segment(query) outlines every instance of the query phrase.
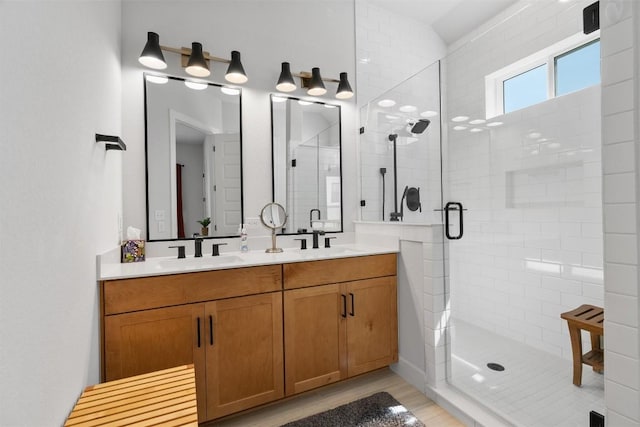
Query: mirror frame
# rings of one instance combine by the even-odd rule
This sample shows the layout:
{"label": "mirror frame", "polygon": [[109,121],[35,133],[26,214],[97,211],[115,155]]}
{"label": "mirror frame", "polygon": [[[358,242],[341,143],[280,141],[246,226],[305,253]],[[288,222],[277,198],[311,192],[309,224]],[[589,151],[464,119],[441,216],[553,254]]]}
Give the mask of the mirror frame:
{"label": "mirror frame", "polygon": [[[144,94],[144,121],[145,143],[145,196],[146,216],[145,220],[146,226],[146,241],[151,242],[174,241],[183,241],[194,240],[194,237],[155,239],[151,239],[149,234],[150,228],[149,181],[149,159],[148,112],[147,75],[154,75],[146,72],[142,74]],[[244,202],[243,143],[242,98],[242,88],[233,86],[232,88],[241,91],[238,95],[239,123],[239,133],[240,173],[240,209],[241,223],[245,223]],[[199,238],[206,239],[218,239],[240,237],[240,233],[232,235],[208,236],[199,236]],[[232,86],[201,80],[202,83],[219,88]],[[185,82],[187,78],[165,75],[170,80],[175,80]]]}
{"label": "mirror frame", "polygon": [[[275,129],[274,122],[274,111],[273,107],[274,103],[273,98],[275,97],[284,98],[288,100],[292,100],[308,102],[313,104],[328,105],[332,105],[338,109],[338,127],[339,133],[338,137],[339,151],[339,159],[340,163],[339,167],[340,185],[340,230],[325,231],[328,233],[343,233],[344,227],[343,173],[342,130],[342,108],[341,104],[326,103],[321,100],[311,99],[304,99],[299,97],[287,95],[279,92],[270,94],[271,134],[271,151],[272,193],[272,203],[281,203],[275,199],[275,149],[274,133]],[[278,235],[299,235],[312,234],[312,230],[309,229],[306,233],[290,232],[282,232],[282,228]],[[289,216],[291,215],[287,212]]]}

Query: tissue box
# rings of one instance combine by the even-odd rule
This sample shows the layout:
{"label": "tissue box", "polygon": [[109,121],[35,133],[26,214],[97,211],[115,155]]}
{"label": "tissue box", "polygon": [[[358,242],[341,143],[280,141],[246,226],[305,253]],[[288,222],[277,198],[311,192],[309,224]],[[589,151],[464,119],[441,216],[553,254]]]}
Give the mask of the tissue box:
{"label": "tissue box", "polygon": [[121,247],[121,263],[138,262],[145,261],[145,240],[127,240],[122,242]]}

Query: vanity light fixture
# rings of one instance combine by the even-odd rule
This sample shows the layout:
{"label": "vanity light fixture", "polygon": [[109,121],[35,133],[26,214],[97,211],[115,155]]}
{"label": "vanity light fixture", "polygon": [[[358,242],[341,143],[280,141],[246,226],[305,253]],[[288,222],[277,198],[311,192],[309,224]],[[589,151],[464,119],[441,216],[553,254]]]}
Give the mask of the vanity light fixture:
{"label": "vanity light fixture", "polygon": [[312,72],[301,72],[292,74],[290,70],[290,64],[284,61],[281,65],[281,72],[278,81],[276,85],[276,89],[281,92],[293,92],[297,87],[293,76],[300,78],[301,82],[301,87],[307,89],[307,94],[311,96],[323,96],[327,91],[324,82],[338,83],[338,88],[335,95],[337,99],[348,99],[352,97],[354,93],[349,83],[346,71],[340,73],[340,79],[323,78],[318,67],[312,68]]}
{"label": "vanity light fixture", "polygon": [[167,65],[161,50],[161,47],[159,43],[159,35],[154,32],[148,32],[148,39],[138,61],[143,65],[153,69],[166,69]]}
{"label": "vanity light fixture", "polygon": [[229,66],[225,75],[226,80],[232,83],[240,84],[244,83],[248,81],[248,77],[247,77],[240,59],[240,52],[236,51],[231,51],[231,60]]}
{"label": "vanity light fixture", "polygon": [[202,44],[198,42],[193,42],[191,51],[185,71],[189,74],[196,77],[206,77],[210,75],[208,63],[205,59],[202,49]]}
{"label": "vanity light fixture", "polygon": [[307,90],[307,94],[311,96],[319,96],[324,95],[327,91],[325,87],[321,76],[319,67],[313,67],[312,70],[311,80]]}
{"label": "vanity light fixture", "polygon": [[292,75],[290,70],[290,66],[289,62],[283,62],[281,65],[281,71],[276,87],[277,90],[283,92],[290,92],[294,91],[297,87],[294,79]]}
{"label": "vanity light fixture", "polygon": [[143,65],[158,70],[167,68],[167,64],[164,58],[162,51],[176,53],[181,56],[181,65],[189,75],[197,77],[208,77],[210,74],[210,61],[225,63],[229,64],[228,68],[225,75],[225,79],[230,82],[236,84],[241,84],[247,82],[248,78],[241,62],[239,51],[232,51],[230,60],[214,56],[203,50],[202,44],[198,42],[193,42],[191,49],[184,47],[180,48],[181,49],[160,45],[158,33],[148,32],[148,40],[138,61]]}
{"label": "vanity light fixture", "polygon": [[340,75],[339,83],[336,95],[336,98],[341,99],[350,99],[353,95],[353,91],[348,81],[346,72],[341,72]]}

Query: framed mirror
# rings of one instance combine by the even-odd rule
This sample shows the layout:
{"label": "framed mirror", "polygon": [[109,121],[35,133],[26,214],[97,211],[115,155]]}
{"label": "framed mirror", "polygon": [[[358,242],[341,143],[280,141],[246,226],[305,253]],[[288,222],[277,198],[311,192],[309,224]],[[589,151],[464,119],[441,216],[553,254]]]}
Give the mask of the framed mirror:
{"label": "framed mirror", "polygon": [[314,229],[319,229],[329,232],[342,232],[341,125],[341,107],[337,105],[308,101],[272,93],[271,98],[272,128],[273,201],[283,206],[288,215],[288,221],[281,234],[309,233]]}
{"label": "framed mirror", "polygon": [[145,74],[146,165],[147,205],[147,241],[186,239],[193,238],[195,234],[205,237],[229,237],[238,235],[238,227],[243,221],[241,103],[241,90],[202,82],[195,86],[181,78],[168,77],[165,83],[154,83],[155,77]]}

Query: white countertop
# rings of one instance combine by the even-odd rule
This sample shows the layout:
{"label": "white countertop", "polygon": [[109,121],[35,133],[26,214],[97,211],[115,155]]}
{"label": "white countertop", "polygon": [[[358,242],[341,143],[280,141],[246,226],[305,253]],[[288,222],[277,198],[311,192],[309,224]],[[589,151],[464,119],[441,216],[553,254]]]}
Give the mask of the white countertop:
{"label": "white countertop", "polygon": [[198,258],[192,256],[182,259],[175,257],[155,257],[147,258],[145,262],[125,263],[103,261],[98,264],[98,280],[112,280],[141,277],[225,269],[309,261],[328,259],[364,256],[398,252],[398,247],[388,246],[376,246],[361,244],[348,244],[346,245],[336,245],[331,248],[309,249],[304,250],[287,248],[281,253],[267,253],[263,250],[253,250],[245,253],[239,252],[226,252],[214,257],[209,254]]}

